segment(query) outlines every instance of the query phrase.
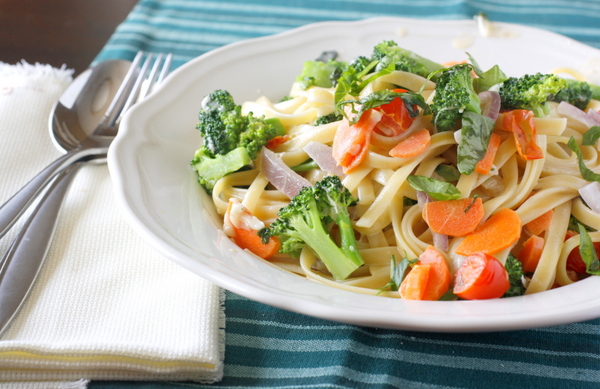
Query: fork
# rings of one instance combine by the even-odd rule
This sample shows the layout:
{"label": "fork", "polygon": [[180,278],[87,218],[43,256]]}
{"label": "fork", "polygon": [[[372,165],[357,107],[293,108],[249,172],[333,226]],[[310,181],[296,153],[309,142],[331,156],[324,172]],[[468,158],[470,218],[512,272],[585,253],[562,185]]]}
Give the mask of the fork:
{"label": "fork", "polygon": [[[0,261],[0,335],[9,325],[18,312],[36,279],[45,259],[53,237],[61,206],[75,175],[86,162],[81,160],[73,163],[56,176],[52,183],[31,214],[21,230],[10,246],[8,250]],[[128,77],[135,78],[133,89],[129,91],[120,88],[108,109],[96,131],[114,131],[118,130],[122,117],[130,107],[147,96],[155,86],[162,82],[164,77],[168,74],[172,58],[171,53],[166,56],[159,54],[151,67],[154,55],[150,52],[138,72],[130,71],[121,85],[125,85],[133,80]],[[140,51],[132,63],[132,67],[140,63],[141,58],[144,54]],[[103,155],[97,158],[107,157]]]}

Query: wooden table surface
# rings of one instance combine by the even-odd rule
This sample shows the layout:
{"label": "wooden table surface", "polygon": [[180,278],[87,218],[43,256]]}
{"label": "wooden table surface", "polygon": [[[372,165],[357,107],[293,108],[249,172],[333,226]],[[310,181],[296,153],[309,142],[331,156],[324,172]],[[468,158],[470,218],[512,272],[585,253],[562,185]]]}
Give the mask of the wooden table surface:
{"label": "wooden table surface", "polygon": [[30,63],[46,63],[60,68],[64,63],[68,68],[75,69],[76,74],[86,69],[93,60],[117,27],[125,18],[138,0],[0,0],[0,62],[12,64],[24,60]]}

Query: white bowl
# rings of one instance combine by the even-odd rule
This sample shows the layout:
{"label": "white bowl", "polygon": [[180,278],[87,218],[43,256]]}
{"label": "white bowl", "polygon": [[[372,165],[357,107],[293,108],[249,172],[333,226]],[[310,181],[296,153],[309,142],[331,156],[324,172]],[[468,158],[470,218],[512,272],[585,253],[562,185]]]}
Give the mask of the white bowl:
{"label": "white bowl", "polygon": [[277,35],[235,43],[202,55],[173,72],[158,91],[130,111],[123,122],[118,136],[110,149],[108,159],[117,197],[135,229],[155,248],[173,261],[216,284],[235,293],[266,304],[312,316],[351,324],[409,330],[455,332],[521,329],[579,321],[600,317],[600,277],[592,277],[569,286],[533,295],[485,301],[423,302],[371,296],[330,288],[286,272],[241,251],[219,229],[220,223],[209,198],[198,184],[189,163],[201,140],[195,126],[202,97],[216,89],[229,90],[238,103],[264,95],[277,99],[287,94],[304,61],[316,58],[322,51],[337,50],[343,60],[351,60],[359,55],[370,55],[374,45],[384,40],[395,40],[399,45],[438,62],[466,59],[465,52],[470,52],[484,70],[497,63],[509,75],[543,72],[565,66],[583,71],[600,57],[599,51],[559,35],[523,26],[496,23],[491,37],[483,37],[474,21],[433,21],[396,18],[378,18],[355,22],[332,22],[313,24]]}

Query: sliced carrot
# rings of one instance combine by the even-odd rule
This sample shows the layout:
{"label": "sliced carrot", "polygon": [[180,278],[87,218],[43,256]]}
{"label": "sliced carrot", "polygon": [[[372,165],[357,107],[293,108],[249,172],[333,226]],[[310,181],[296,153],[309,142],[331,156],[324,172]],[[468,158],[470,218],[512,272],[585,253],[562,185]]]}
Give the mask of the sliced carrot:
{"label": "sliced carrot", "polygon": [[426,264],[415,264],[402,282],[399,290],[401,298],[411,300],[422,300],[425,292],[430,274],[431,266]]}
{"label": "sliced carrot", "polygon": [[430,265],[429,277],[422,299],[425,300],[438,300],[449,290],[451,282],[451,276],[449,267],[444,256],[433,246],[429,246],[419,257],[418,265]]}
{"label": "sliced carrot", "polygon": [[235,228],[234,242],[243,249],[247,249],[262,258],[266,259],[270,258],[276,254],[280,247],[280,243],[276,237],[271,237],[267,244],[262,243],[261,237],[258,235],[258,231],[254,230],[249,230],[241,228]]}
{"label": "sliced carrot", "polygon": [[349,173],[360,165],[367,155],[369,148],[371,135],[375,127],[380,120],[383,114],[373,109],[369,109],[363,113],[359,120],[356,124],[351,125],[347,119],[343,119],[338,128],[334,137],[332,148],[332,155],[338,165],[343,167],[345,173]]}
{"label": "sliced carrot", "polygon": [[291,139],[289,135],[285,134],[287,135],[284,135],[276,136],[268,141],[267,142],[265,146],[266,147],[271,150],[275,149],[280,145]]}
{"label": "sliced carrot", "polygon": [[396,146],[390,150],[389,155],[393,157],[400,158],[411,158],[419,155],[426,151],[431,143],[431,135],[427,129],[421,129],[400,142]]}
{"label": "sliced carrot", "polygon": [[554,210],[551,209],[547,212],[537,217],[525,225],[525,226],[531,235],[539,235],[546,231],[552,222],[552,218],[554,217]]}
{"label": "sliced carrot", "polygon": [[[268,243],[264,244],[256,229],[253,229],[244,225],[244,218],[255,218],[250,211],[243,207],[237,199],[231,198],[229,202],[227,211],[224,216],[224,228],[227,235],[231,237],[240,248],[249,250],[262,258],[267,259],[271,257],[277,253],[280,247],[280,241],[275,237],[271,237]],[[236,224],[232,219],[232,213],[241,213],[243,216],[238,215],[233,217],[239,219]],[[236,207],[234,212],[234,207]]]}
{"label": "sliced carrot", "polygon": [[502,140],[501,136],[493,132],[491,135],[486,153],[482,159],[476,164],[475,171],[480,174],[486,175],[490,173],[496,154]]}
{"label": "sliced carrot", "polygon": [[425,204],[422,213],[423,218],[433,232],[445,235],[454,236],[464,236],[473,233],[479,225],[484,215],[483,201],[478,197],[476,198],[469,198],[452,200],[432,201]]}
{"label": "sliced carrot", "polygon": [[455,252],[460,255],[470,255],[476,253],[494,254],[500,251],[510,247],[518,241],[521,233],[521,221],[516,212],[508,208],[503,208],[494,214],[472,233],[466,236],[460,244],[456,247]]}
{"label": "sliced carrot", "polygon": [[525,273],[534,273],[537,266],[541,257],[545,242],[544,238],[534,235],[533,235],[525,241],[522,248],[517,255],[517,258],[522,264],[523,269]]}
{"label": "sliced carrot", "polygon": [[544,158],[543,150],[536,144],[536,128],[534,120],[534,115],[532,111],[520,109],[516,109],[511,111],[507,111],[503,113],[503,120],[502,127],[504,131],[512,132],[517,148],[517,150],[521,157],[526,160],[531,160]]}
{"label": "sliced carrot", "polygon": [[525,224],[525,227],[531,235],[539,235],[548,229],[552,221],[555,212],[551,209],[538,217],[529,222]]}

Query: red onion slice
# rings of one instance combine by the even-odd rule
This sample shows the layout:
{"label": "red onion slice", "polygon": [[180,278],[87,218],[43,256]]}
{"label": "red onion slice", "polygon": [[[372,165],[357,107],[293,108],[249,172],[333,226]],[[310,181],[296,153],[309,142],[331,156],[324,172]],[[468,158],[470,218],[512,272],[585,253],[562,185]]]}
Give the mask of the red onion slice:
{"label": "red onion slice", "polygon": [[499,114],[501,105],[501,100],[499,92],[495,91],[485,91],[478,94],[481,104],[482,115],[486,116],[493,120],[496,120]]}
{"label": "red onion slice", "polygon": [[342,167],[338,165],[333,157],[332,152],[332,147],[315,141],[310,141],[303,149],[317,164],[324,171],[328,173],[336,175],[340,177],[345,177]]}
{"label": "red onion slice", "polygon": [[[433,246],[437,249],[442,252],[447,252],[449,247],[449,239],[447,235],[436,233],[432,231],[433,242]],[[422,210],[425,204],[434,200],[424,192],[420,191],[417,191],[417,204],[420,208]]]}
{"label": "red onion slice", "polygon": [[598,123],[600,123],[600,113],[597,111],[593,109],[589,109],[587,112],[588,116],[590,116],[590,118]]}
{"label": "red onion slice", "polygon": [[592,116],[571,104],[563,101],[558,104],[557,111],[558,113],[574,120],[578,121],[583,124],[589,129],[593,126],[600,126],[600,121],[595,120]]}
{"label": "red onion slice", "polygon": [[582,198],[589,207],[595,212],[600,214],[600,182],[595,181],[586,185],[579,189],[579,193]]}
{"label": "red onion slice", "polygon": [[265,147],[263,147],[261,151],[261,171],[273,186],[286,195],[291,199],[298,194],[301,189],[306,186],[311,186],[310,182],[295,172],[289,167],[272,151]]}

